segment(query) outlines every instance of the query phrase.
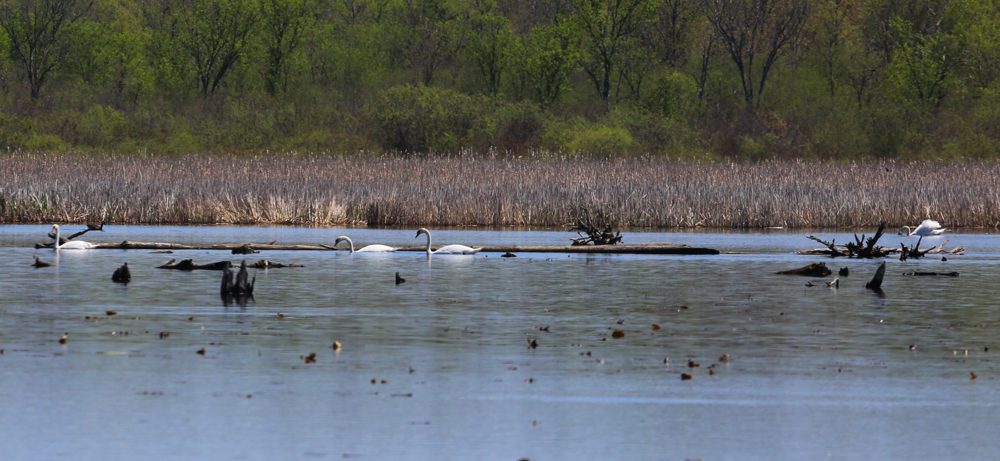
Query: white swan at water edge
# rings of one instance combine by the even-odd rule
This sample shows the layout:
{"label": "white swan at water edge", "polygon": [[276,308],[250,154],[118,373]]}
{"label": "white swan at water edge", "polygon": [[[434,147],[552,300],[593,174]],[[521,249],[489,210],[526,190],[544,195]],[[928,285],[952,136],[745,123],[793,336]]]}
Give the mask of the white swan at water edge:
{"label": "white swan at water edge", "polygon": [[377,252],[381,253],[388,252],[395,252],[397,248],[391,247],[386,245],[378,244],[369,245],[355,251],[353,241],[349,237],[345,236],[339,236],[335,241],[334,248],[342,241],[347,241],[350,246],[350,253],[361,252]]}
{"label": "white swan at water edge", "polygon": [[415,238],[424,233],[427,237],[427,247],[426,251],[428,256],[435,254],[467,254],[472,255],[480,251],[483,248],[472,248],[467,246],[455,244],[445,246],[435,251],[432,251],[431,236],[430,231],[424,228],[418,230]]}
{"label": "white swan at water edge", "polygon": [[911,228],[908,226],[904,226],[900,228],[898,235],[910,236],[914,235],[921,236],[936,236],[942,234],[946,229],[942,227],[938,222],[930,219],[925,220],[911,232]]}
{"label": "white swan at water edge", "polygon": [[78,250],[84,250],[96,248],[98,245],[83,241],[68,241],[67,243],[60,245],[60,241],[61,237],[59,225],[55,224],[54,223],[52,231],[56,232],[55,242],[53,247],[54,251],[75,249]]}

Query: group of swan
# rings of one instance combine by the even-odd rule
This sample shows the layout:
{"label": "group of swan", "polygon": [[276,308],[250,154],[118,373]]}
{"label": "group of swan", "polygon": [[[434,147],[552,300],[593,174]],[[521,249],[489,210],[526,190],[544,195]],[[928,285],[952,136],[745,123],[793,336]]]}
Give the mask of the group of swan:
{"label": "group of swan", "polygon": [[[472,248],[467,246],[455,244],[445,246],[435,251],[432,248],[432,238],[429,230],[422,228],[417,231],[416,238],[423,234],[427,236],[427,241],[426,252],[428,256],[435,254],[450,254],[454,255],[461,254],[470,255],[479,252],[482,248]],[[396,248],[380,244],[368,245],[355,251],[353,242],[348,236],[341,236],[336,239],[334,247],[341,242],[346,241],[350,244],[350,253],[361,252],[377,252],[381,253],[390,252],[395,252]]]}
{"label": "group of swan", "polygon": [[914,235],[919,236],[936,236],[942,234],[946,229],[942,227],[938,222],[930,219],[926,219],[921,224],[911,231],[910,226],[904,226],[900,228],[898,235],[910,236]]}

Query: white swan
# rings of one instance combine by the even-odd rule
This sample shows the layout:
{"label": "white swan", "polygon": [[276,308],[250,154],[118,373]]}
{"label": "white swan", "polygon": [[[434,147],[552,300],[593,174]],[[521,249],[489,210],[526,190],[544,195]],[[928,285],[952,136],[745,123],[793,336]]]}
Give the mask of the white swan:
{"label": "white swan", "polygon": [[335,241],[334,248],[342,241],[347,241],[350,246],[350,253],[361,252],[395,252],[396,248],[385,245],[377,244],[369,245],[355,251],[354,247],[353,242],[349,237],[345,236],[339,236]]}
{"label": "white swan", "polygon": [[483,248],[472,248],[467,246],[455,244],[445,246],[435,251],[432,251],[430,231],[424,228],[418,230],[415,238],[422,234],[426,234],[427,238],[427,247],[426,251],[428,256],[435,254],[474,254],[480,251]]}
{"label": "white swan", "polygon": [[66,250],[72,249],[83,250],[96,248],[98,245],[83,241],[68,241],[67,243],[60,245],[61,234],[59,226],[55,223],[52,230],[56,233],[55,242],[53,248],[56,251],[65,249]]}
{"label": "white swan", "polygon": [[911,236],[911,235],[924,236],[934,236],[942,234],[946,229],[941,227],[941,225],[936,221],[928,219],[911,231],[910,226],[904,226],[900,228],[898,235]]}

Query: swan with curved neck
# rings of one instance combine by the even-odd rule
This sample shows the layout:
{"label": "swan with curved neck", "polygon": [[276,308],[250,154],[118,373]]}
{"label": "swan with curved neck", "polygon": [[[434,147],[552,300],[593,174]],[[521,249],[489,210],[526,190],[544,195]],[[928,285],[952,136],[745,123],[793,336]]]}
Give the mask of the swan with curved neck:
{"label": "swan with curved neck", "polygon": [[480,251],[483,248],[472,248],[467,246],[454,244],[445,246],[435,251],[432,250],[432,240],[430,231],[424,228],[422,228],[417,231],[416,238],[423,234],[427,235],[427,244],[426,251],[428,256],[435,254],[474,254]]}
{"label": "swan with curved neck", "polygon": [[914,229],[911,230],[911,226],[904,226],[900,228],[898,235],[910,236],[914,235],[921,236],[936,236],[942,234],[946,229],[942,227],[938,222],[930,219],[927,219]]}
{"label": "swan with curved neck", "polygon": [[52,230],[56,233],[55,242],[53,246],[54,251],[74,249],[91,249],[96,248],[96,245],[85,241],[69,241],[64,244],[60,245],[61,235],[59,226],[54,224]]}
{"label": "swan with curved neck", "polygon": [[369,245],[355,251],[353,241],[349,237],[345,236],[339,236],[335,241],[335,248],[341,241],[346,241],[350,244],[350,253],[361,252],[377,252],[381,253],[388,252],[395,252],[396,248],[385,245],[377,244]]}

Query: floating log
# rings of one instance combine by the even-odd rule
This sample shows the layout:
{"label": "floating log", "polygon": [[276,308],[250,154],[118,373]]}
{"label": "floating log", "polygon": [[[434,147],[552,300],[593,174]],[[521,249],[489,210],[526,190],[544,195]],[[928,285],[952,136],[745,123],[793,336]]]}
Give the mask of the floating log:
{"label": "floating log", "polygon": [[871,281],[867,283],[865,287],[872,290],[877,291],[881,291],[881,284],[882,284],[886,268],[886,263],[882,262]]}
{"label": "floating log", "polygon": [[112,276],[112,281],[117,283],[121,283],[128,284],[131,279],[131,274],[126,262],[115,270]]}
{"label": "floating log", "polygon": [[904,273],[901,275],[908,276],[939,276],[958,277],[960,274],[957,272],[945,272],[941,273],[935,272],[931,272],[916,271],[908,273]]}
{"label": "floating log", "polygon": [[814,277],[824,277],[832,274],[832,271],[827,267],[825,263],[821,262],[819,263],[815,263],[796,269],[779,272],[776,274],[785,275],[798,275]]}
{"label": "floating log", "polygon": [[176,259],[172,259],[167,263],[156,268],[161,269],[168,269],[188,271],[197,270],[224,270],[229,269],[232,265],[231,261],[223,261],[207,264],[195,264],[192,259],[187,259],[175,264]]}
{"label": "floating log", "polygon": [[[483,246],[481,252],[509,253],[574,253],[597,254],[658,254],[681,255],[716,255],[721,253],[716,249],[692,247],[684,244],[660,243],[646,243],[640,244],[557,246],[537,246],[533,245],[515,246]],[[121,243],[96,243],[95,249],[104,249],[176,250],[219,250],[230,251],[242,244],[187,245],[172,243],[122,241]],[[253,250],[264,251],[270,250],[291,251],[349,251],[337,249],[327,245],[290,245],[252,244]],[[397,252],[426,252],[426,246],[398,247]]]}
{"label": "floating log", "polygon": [[249,266],[250,267],[260,269],[280,268],[289,267],[304,267],[304,265],[292,263],[287,265],[270,261],[266,259],[263,259],[256,262]]}

